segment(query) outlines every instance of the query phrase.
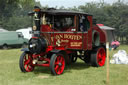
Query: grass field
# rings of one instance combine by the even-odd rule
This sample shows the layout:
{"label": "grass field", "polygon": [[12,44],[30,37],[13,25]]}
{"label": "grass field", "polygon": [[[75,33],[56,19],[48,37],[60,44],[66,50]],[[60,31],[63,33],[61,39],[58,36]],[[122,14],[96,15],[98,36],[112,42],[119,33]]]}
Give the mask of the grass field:
{"label": "grass field", "polygon": [[[83,61],[79,60],[75,63],[65,68],[64,74],[63,74],[59,76],[52,76],[49,68],[45,67],[36,67],[34,71],[32,72],[26,73],[22,73],[19,68],[19,56],[20,56],[22,52],[21,53],[20,49],[13,49],[9,50],[0,50],[0,85],[106,85],[106,65],[102,67],[98,68],[89,66],[84,63]],[[128,85],[128,65],[122,65],[110,64],[110,85]],[[111,56],[115,53],[120,49],[123,49],[127,51],[128,54],[128,46],[126,45],[121,45],[118,49],[114,51],[110,51],[110,56]]]}

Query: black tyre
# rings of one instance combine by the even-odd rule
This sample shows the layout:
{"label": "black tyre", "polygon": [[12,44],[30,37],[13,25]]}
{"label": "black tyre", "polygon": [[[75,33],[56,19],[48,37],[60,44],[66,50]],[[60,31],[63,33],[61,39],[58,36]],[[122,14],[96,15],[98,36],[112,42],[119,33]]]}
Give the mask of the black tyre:
{"label": "black tyre", "polygon": [[84,56],[84,61],[86,64],[90,64],[91,60],[91,52],[89,51],[84,54],[85,58]]}
{"label": "black tyre", "polygon": [[34,65],[32,63],[32,59],[31,54],[27,54],[26,52],[23,52],[21,56],[20,55],[19,66],[21,71],[24,72],[30,72],[34,70]]}
{"label": "black tyre", "polygon": [[84,61],[86,64],[90,64],[90,56],[85,56]]}
{"label": "black tyre", "polygon": [[91,62],[92,66],[97,67],[103,66],[105,64],[106,56],[106,52],[104,48],[103,47],[99,47],[95,49],[95,50],[91,55]]}
{"label": "black tyre", "polygon": [[6,45],[3,45],[3,49],[6,50],[8,49],[8,45],[4,44]]}
{"label": "black tyre", "polygon": [[54,54],[51,56],[50,65],[51,73],[54,75],[59,75],[63,73],[65,68],[65,59],[63,55],[64,54],[59,53],[58,54]]}

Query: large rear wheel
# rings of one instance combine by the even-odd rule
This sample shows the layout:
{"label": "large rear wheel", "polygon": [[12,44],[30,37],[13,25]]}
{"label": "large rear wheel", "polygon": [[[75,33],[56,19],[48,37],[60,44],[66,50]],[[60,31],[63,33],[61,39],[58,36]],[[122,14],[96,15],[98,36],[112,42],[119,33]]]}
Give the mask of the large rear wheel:
{"label": "large rear wheel", "polygon": [[65,66],[65,59],[63,55],[64,54],[59,53],[57,54],[53,54],[50,61],[50,65],[51,73],[54,75],[59,75],[63,73]]}
{"label": "large rear wheel", "polygon": [[84,56],[84,61],[86,64],[90,64],[91,60],[91,51],[86,51],[84,55],[85,57]]}
{"label": "large rear wheel", "polygon": [[21,71],[24,72],[30,72],[34,70],[34,67],[32,63],[32,59],[31,54],[29,54],[25,52],[24,51],[20,57],[19,64],[19,66]]}
{"label": "large rear wheel", "polygon": [[104,48],[103,47],[99,47],[96,49],[95,50],[91,55],[91,62],[92,66],[99,67],[104,65],[105,64],[106,56],[106,52]]}

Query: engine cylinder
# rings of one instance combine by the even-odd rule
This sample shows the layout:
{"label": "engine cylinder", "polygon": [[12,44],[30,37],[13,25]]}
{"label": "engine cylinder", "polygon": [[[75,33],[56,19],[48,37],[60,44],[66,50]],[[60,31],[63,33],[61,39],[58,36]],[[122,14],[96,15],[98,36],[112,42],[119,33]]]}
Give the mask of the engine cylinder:
{"label": "engine cylinder", "polygon": [[31,53],[36,54],[40,54],[41,52],[45,52],[47,47],[47,42],[45,38],[31,38],[29,41],[29,47],[28,47]]}

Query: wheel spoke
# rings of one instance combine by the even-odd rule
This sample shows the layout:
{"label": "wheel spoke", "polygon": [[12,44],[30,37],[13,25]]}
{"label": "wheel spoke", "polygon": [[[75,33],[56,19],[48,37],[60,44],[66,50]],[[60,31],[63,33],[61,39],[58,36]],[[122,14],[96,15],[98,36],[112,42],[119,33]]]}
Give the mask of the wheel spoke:
{"label": "wheel spoke", "polygon": [[58,71],[59,65],[56,65],[55,68],[54,68],[56,73],[58,73]]}
{"label": "wheel spoke", "polygon": [[61,74],[62,73],[61,68],[60,66],[58,69],[58,74]]}
{"label": "wheel spoke", "polygon": [[31,70],[32,72],[33,68],[30,64],[28,67],[30,72]]}
{"label": "wheel spoke", "polygon": [[25,62],[24,60],[24,67],[27,72],[29,72],[33,70],[34,68],[32,65],[32,60],[29,54],[26,54],[24,58]]}
{"label": "wheel spoke", "polygon": [[56,61],[55,64],[56,65],[58,65],[60,63]]}
{"label": "wheel spoke", "polygon": [[26,66],[28,65],[24,65],[25,70],[26,70]]}
{"label": "wheel spoke", "polygon": [[26,60],[24,64],[26,65],[30,63],[30,60]]}
{"label": "wheel spoke", "polygon": [[30,72],[29,71],[29,66],[27,64],[26,71]]}
{"label": "wheel spoke", "polygon": [[99,53],[98,58],[102,59],[100,58],[102,58],[102,54]]}
{"label": "wheel spoke", "polygon": [[99,53],[98,58],[98,64],[101,66],[103,66],[105,62],[105,51],[102,47],[102,50],[101,48],[99,52],[98,55]]}
{"label": "wheel spoke", "polygon": [[64,59],[61,55],[60,60],[61,66],[59,66],[58,70],[58,74],[62,74],[64,69],[65,64]]}
{"label": "wheel spoke", "polygon": [[56,60],[57,60],[58,63],[59,61],[59,57],[58,56]]}
{"label": "wheel spoke", "polygon": [[61,73],[63,73],[64,67],[62,64],[61,69]]}
{"label": "wheel spoke", "polygon": [[59,67],[59,65],[55,65],[55,69],[56,71]]}
{"label": "wheel spoke", "polygon": [[62,63],[63,62],[63,58],[61,56],[60,58],[60,62]]}

